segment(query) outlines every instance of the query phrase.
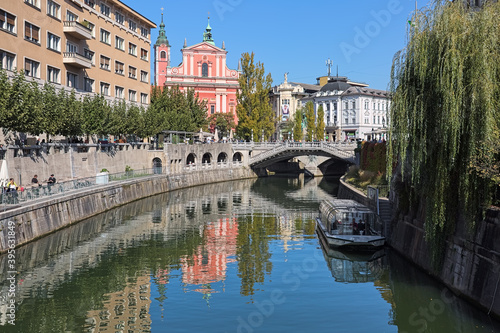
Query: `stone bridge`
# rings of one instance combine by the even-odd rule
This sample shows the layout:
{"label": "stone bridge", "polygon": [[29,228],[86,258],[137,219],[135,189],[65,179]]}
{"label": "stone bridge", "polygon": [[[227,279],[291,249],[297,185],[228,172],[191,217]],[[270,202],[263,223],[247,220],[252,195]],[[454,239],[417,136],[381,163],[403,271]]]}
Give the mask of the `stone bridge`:
{"label": "stone bridge", "polygon": [[314,176],[321,176],[328,165],[340,162],[344,165],[357,163],[354,151],[356,144],[320,142],[282,142],[272,143],[238,142],[232,143],[198,144],[192,145],[184,144],[166,145],[164,150],[165,154],[165,165],[170,173],[177,173],[188,172],[193,170],[231,167],[235,165],[251,167],[259,175],[267,174],[266,168],[274,164],[295,158],[304,164],[306,172]]}

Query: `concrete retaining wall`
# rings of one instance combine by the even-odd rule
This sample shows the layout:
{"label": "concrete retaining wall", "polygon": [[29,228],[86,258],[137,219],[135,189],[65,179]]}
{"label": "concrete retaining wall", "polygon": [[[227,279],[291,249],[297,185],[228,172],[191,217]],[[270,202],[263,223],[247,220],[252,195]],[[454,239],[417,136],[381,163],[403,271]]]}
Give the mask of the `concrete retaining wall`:
{"label": "concrete retaining wall", "polygon": [[[424,209],[420,208],[417,211],[418,216],[394,216],[390,228],[389,245],[410,261],[421,268],[441,282],[461,297],[469,301],[490,314],[500,318],[500,243],[496,240],[500,239],[500,209],[490,209],[487,213],[485,220],[478,222],[478,226],[475,231],[467,231],[465,220],[460,222],[454,233],[447,241],[444,250],[443,264],[441,268],[437,268],[432,264],[430,246],[425,238],[424,221]],[[367,199],[360,192],[341,182],[339,190],[339,197],[352,198],[364,204]]]}
{"label": "concrete retaining wall", "polygon": [[[0,253],[6,251],[9,247],[9,239],[15,240],[15,245],[19,246],[87,218],[101,213],[110,209],[133,201],[141,198],[177,189],[218,182],[257,177],[249,168],[242,167],[233,169],[208,170],[168,176],[164,175],[152,176],[95,187],[89,189],[52,197],[48,200],[36,202],[32,204],[0,213]],[[14,229],[15,235],[9,234]]]}

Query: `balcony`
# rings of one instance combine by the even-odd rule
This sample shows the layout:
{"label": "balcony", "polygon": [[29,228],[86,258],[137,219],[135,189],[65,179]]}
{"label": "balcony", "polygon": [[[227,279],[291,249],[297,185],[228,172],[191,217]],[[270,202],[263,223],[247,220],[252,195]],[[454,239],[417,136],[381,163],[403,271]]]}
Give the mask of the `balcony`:
{"label": "balcony", "polygon": [[64,25],[63,29],[64,33],[66,33],[76,38],[83,40],[88,40],[92,38],[92,31],[91,29],[76,21],[64,21]]}
{"label": "balcony", "polygon": [[72,65],[76,67],[83,68],[91,68],[92,62],[91,58],[77,53],[75,52],[64,52],[63,55],[63,63],[66,64]]}

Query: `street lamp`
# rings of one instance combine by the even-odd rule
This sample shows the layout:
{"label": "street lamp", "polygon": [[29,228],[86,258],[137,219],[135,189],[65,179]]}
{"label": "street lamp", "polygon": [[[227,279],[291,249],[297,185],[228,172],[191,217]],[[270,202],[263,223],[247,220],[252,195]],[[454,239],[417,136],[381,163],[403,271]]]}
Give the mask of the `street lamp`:
{"label": "street lamp", "polygon": [[253,129],[251,129],[251,141],[252,143],[254,139],[253,138]]}
{"label": "street lamp", "polygon": [[264,142],[264,129],[262,129],[262,135],[261,142]]}

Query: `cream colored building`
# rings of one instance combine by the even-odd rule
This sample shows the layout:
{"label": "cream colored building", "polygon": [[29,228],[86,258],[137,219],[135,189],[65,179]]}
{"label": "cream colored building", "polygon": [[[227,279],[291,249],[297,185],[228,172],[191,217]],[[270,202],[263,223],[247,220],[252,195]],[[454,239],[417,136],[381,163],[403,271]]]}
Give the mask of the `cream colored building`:
{"label": "cream colored building", "polygon": [[118,0],[0,0],[0,66],[11,75],[17,70],[23,70],[26,76],[42,84],[47,81],[53,83],[56,87],[68,90],[75,89],[79,96],[97,93],[104,95],[109,102],[117,99],[146,106],[150,100],[150,70],[151,28],[157,27],[154,23]]}

